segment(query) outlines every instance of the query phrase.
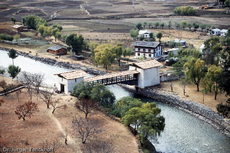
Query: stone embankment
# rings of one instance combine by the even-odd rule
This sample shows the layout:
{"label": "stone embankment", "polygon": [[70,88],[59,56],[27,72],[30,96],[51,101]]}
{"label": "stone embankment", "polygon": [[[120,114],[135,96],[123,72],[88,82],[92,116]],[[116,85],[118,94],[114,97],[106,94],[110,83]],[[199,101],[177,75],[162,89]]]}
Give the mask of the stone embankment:
{"label": "stone embankment", "polygon": [[[18,54],[18,55],[26,57],[34,60],[39,61],[43,63],[48,64],[54,66],[70,69],[76,70],[74,69],[79,69],[83,70],[87,73],[95,75],[99,75],[106,74],[106,72],[104,71],[98,70],[94,68],[84,66],[76,64],[72,64],[63,62],[59,62],[53,59],[40,57],[32,55],[28,54],[30,53],[26,53],[18,51],[17,50]],[[9,50],[4,48],[0,48],[0,50],[9,51]]]}
{"label": "stone embankment", "polygon": [[[142,95],[153,99],[159,101],[178,107],[178,108],[183,110],[206,122],[208,123],[218,130],[224,134],[228,137],[230,137],[230,120],[226,119],[221,116],[216,112],[210,108],[206,106],[199,103],[195,102],[191,100],[184,99],[180,97],[175,94],[156,89],[150,89],[146,88],[148,89],[138,89],[138,91],[137,93]],[[131,89],[126,85],[122,85],[122,87],[126,88],[133,91],[133,89]]]}

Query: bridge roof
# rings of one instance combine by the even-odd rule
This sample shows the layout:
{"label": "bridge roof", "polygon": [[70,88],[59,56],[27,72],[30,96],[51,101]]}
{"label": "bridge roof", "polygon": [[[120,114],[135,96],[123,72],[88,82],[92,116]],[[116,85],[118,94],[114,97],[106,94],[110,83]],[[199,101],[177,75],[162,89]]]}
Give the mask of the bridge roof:
{"label": "bridge roof", "polygon": [[143,69],[148,69],[152,68],[159,67],[163,66],[161,63],[156,60],[148,60],[146,61],[138,62],[131,64],[131,66],[135,66],[140,68]]}
{"label": "bridge roof", "polygon": [[93,77],[86,78],[83,80],[87,82],[91,82],[93,81],[105,79],[115,77],[129,75],[137,74],[141,73],[136,70],[127,70],[129,71],[124,71],[111,73],[102,75],[100,75]]}
{"label": "bridge roof", "polygon": [[53,75],[59,75],[57,76],[62,77],[68,80],[75,79],[87,76],[88,75],[85,71],[81,70],[78,70],[74,71],[66,72],[62,73],[56,74]]}

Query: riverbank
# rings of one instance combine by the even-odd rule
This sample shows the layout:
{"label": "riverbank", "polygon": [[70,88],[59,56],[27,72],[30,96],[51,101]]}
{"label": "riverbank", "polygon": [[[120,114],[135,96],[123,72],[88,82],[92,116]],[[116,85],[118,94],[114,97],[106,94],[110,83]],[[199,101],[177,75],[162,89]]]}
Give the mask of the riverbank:
{"label": "riverbank", "polygon": [[[74,70],[79,69],[83,70],[88,73],[91,74],[95,75],[99,75],[106,74],[107,72],[100,70],[90,67],[87,67],[82,65],[76,64],[72,64],[68,62],[67,63],[65,62],[60,62],[56,60],[49,58],[45,58],[37,56],[31,55],[31,54],[16,50],[18,53],[18,55],[32,59],[36,61],[39,61],[46,64],[50,64],[49,65],[58,67],[70,69]],[[9,49],[0,47],[0,50],[7,51],[8,53]]]}
{"label": "riverbank", "polygon": [[169,93],[163,92],[159,90],[155,89],[138,89],[138,92],[136,92],[134,88],[130,88],[130,86],[126,85],[122,85],[122,87],[126,89],[136,93],[155,100],[169,104],[175,106],[184,111],[202,120],[211,125],[216,129],[225,135],[230,138],[230,120],[228,119],[226,119],[221,116],[216,112],[210,108],[206,106],[191,100],[182,99],[182,98],[176,95]]}

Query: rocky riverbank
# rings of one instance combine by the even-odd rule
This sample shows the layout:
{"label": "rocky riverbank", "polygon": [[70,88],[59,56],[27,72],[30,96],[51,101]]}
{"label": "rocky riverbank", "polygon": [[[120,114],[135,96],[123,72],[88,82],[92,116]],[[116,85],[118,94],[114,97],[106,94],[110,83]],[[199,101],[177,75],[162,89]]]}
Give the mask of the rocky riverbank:
{"label": "rocky riverbank", "polygon": [[228,137],[230,137],[230,120],[226,119],[221,116],[216,112],[210,108],[206,106],[191,100],[183,99],[175,94],[159,90],[147,89],[138,89],[138,92],[135,91],[134,88],[130,88],[130,86],[124,85],[121,86],[133,92],[135,92],[149,98],[169,104],[177,107],[191,114],[204,121],[208,123],[218,130],[222,133],[226,135]]}
{"label": "rocky riverbank", "polygon": [[[40,62],[54,66],[70,69],[77,70],[75,69],[80,69],[85,71],[87,73],[95,75],[99,75],[106,74],[107,72],[95,69],[95,68],[88,67],[76,64],[71,64],[67,62],[68,63],[63,62],[59,62],[56,60],[48,58],[45,58],[37,56],[31,55],[28,53],[17,51],[18,53],[18,55],[26,57],[32,59],[36,61],[40,61]],[[0,48],[0,50],[7,51],[9,51],[9,49],[4,48]]]}

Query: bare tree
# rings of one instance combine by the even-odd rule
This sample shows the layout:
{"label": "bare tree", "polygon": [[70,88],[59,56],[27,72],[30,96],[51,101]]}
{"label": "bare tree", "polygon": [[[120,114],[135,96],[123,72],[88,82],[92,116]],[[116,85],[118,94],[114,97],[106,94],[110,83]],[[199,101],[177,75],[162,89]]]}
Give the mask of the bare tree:
{"label": "bare tree", "polygon": [[20,98],[21,90],[17,90],[16,92],[16,96],[18,100],[19,103]]}
{"label": "bare tree", "polygon": [[39,110],[37,106],[38,105],[32,102],[33,101],[29,101],[27,102],[22,105],[17,106],[16,109],[15,114],[19,116],[18,117],[20,120],[22,117],[23,121],[25,121],[25,117],[29,117],[30,118],[32,116],[33,112],[37,111]]}
{"label": "bare tree", "polygon": [[95,109],[97,109],[98,103],[90,99],[87,98],[83,98],[79,101],[81,102],[76,102],[75,105],[77,108],[85,114],[85,115],[86,120],[89,113],[90,113]]}
{"label": "bare tree", "polygon": [[55,92],[41,91],[40,92],[40,97],[46,104],[48,109],[51,103],[52,97],[54,93]]}
{"label": "bare tree", "polygon": [[94,120],[90,119],[83,118],[79,117],[80,118],[75,117],[72,122],[72,124],[74,131],[78,133],[77,135],[79,135],[78,137],[80,138],[83,144],[85,143],[87,139],[101,132],[102,132],[102,128],[98,125],[100,124]]}
{"label": "bare tree", "polygon": [[55,110],[59,108],[63,108],[66,109],[67,107],[67,105],[66,104],[62,105],[59,105],[59,100],[61,99],[56,99],[50,102],[51,106],[52,104],[53,109],[52,113],[54,114]]}
{"label": "bare tree", "polygon": [[44,141],[40,144],[43,150],[43,152],[51,152],[55,153],[62,145],[61,144],[58,140],[54,140],[50,141],[46,140]]}
{"label": "bare tree", "polygon": [[44,76],[43,74],[39,74],[35,73],[34,74],[25,72],[23,73],[23,77],[22,81],[25,83],[25,87],[26,86],[28,90],[28,94],[30,95],[30,100],[32,100],[33,95],[34,91],[33,93],[33,87],[37,92],[38,94],[39,92],[39,88],[40,88],[42,83],[44,80]]}

